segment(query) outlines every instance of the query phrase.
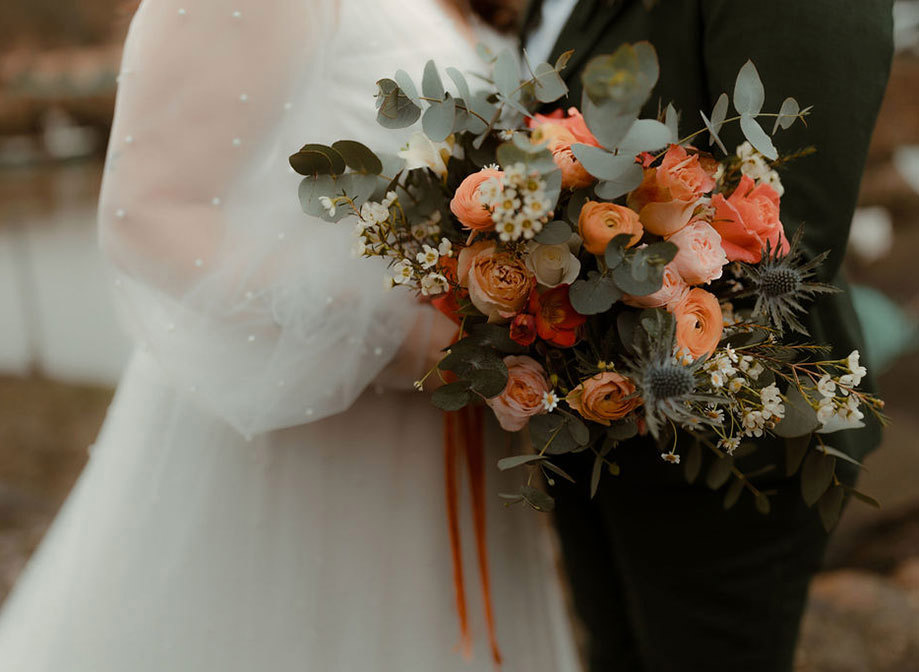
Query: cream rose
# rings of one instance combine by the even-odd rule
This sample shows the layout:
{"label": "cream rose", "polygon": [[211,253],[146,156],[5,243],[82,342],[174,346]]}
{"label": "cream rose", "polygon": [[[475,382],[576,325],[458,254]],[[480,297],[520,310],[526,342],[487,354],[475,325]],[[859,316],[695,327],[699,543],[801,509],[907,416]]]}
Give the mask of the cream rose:
{"label": "cream rose", "polygon": [[686,282],[691,285],[705,284],[722,277],[724,266],[729,262],[723,248],[720,234],[707,222],[700,220],[695,220],[667,239],[680,249],[673,261],[675,268]]}
{"label": "cream rose", "polygon": [[486,404],[492,409],[501,427],[507,431],[519,431],[525,427],[530,417],[547,412],[543,403],[543,396],[551,390],[544,368],[532,358],[525,356],[508,356],[503,360],[508,370],[508,380],[504,391],[496,397],[486,400]]}
{"label": "cream rose", "polygon": [[571,284],[578,277],[581,267],[580,261],[572,252],[568,243],[563,243],[552,245],[545,245],[533,242],[529,246],[529,254],[526,260],[526,265],[541,286],[553,288],[561,284]]}

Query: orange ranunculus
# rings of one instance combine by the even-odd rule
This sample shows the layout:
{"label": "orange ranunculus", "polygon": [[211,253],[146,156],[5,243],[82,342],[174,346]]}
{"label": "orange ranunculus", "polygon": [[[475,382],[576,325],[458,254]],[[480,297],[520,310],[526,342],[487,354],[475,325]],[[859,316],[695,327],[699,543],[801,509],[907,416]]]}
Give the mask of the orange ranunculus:
{"label": "orange ranunculus", "polygon": [[699,288],[692,288],[685,298],[673,307],[672,312],[676,321],[676,339],[678,348],[696,359],[712,354],[716,349],[721,339],[723,328],[722,312],[717,298],[711,293]]}
{"label": "orange ranunculus", "polygon": [[543,402],[544,395],[551,390],[545,369],[535,360],[526,356],[508,356],[503,359],[508,371],[508,381],[504,390],[500,395],[486,400],[486,404],[492,409],[502,428],[507,431],[518,431],[526,426],[530,417],[547,412]]}
{"label": "orange ranunculus", "polygon": [[773,187],[765,183],[756,186],[755,182],[748,176],[744,176],[733,194],[727,199],[721,194],[715,195],[712,201],[716,213],[712,225],[722,238],[721,244],[729,260],[756,263],[762,260],[762,250],[769,241],[773,250],[778,250],[783,254],[788,252],[789,246],[780,217],[780,197]]}
{"label": "orange ranunculus", "polygon": [[503,175],[502,171],[491,169],[483,169],[466,177],[457,189],[450,204],[451,211],[463,225],[467,229],[480,231],[493,229],[495,225],[491,213],[481,201],[479,189],[484,182],[492,178],[500,179]]}
{"label": "orange ranunculus", "polygon": [[632,237],[627,247],[631,247],[639,242],[643,233],[643,228],[635,211],[626,207],[611,203],[587,201],[582,208],[579,216],[578,223],[579,234],[584,242],[584,246],[587,251],[596,255],[602,255],[610,241],[616,236],[622,234],[628,234]]}
{"label": "orange ranunculus", "polygon": [[586,322],[586,318],[575,311],[569,300],[569,285],[563,284],[540,294],[537,290],[533,289],[530,295],[528,312],[534,316],[539,337],[545,341],[558,347],[572,347],[578,340],[578,329]]}
{"label": "orange ranunculus", "polygon": [[560,108],[548,115],[537,114],[527,120],[527,125],[531,128],[537,128],[545,124],[550,124],[562,126],[571,132],[577,142],[599,147],[600,143],[590,131],[582,114],[574,107],[570,107],[567,112],[568,117]]}
{"label": "orange ranunculus", "polygon": [[562,175],[562,186],[569,189],[576,189],[585,187],[597,181],[574,156],[571,146],[579,142],[576,135],[569,129],[558,123],[549,122],[538,125],[531,136],[531,141],[535,144],[546,142],[555,163]]}
{"label": "orange ranunculus", "polygon": [[698,200],[716,187],[711,162],[702,160],[698,154],[691,154],[683,147],[671,145],[660,167],[645,169],[643,183],[628,196],[628,206],[639,213],[642,224],[647,231],[662,236],[670,236],[688,224],[694,214]]}
{"label": "orange ranunculus", "polygon": [[535,286],[535,278],[527,268],[525,262],[511,252],[499,251],[494,241],[481,241],[461,250],[458,262],[458,277],[461,285],[468,288],[470,299],[474,306],[488,317],[488,322],[505,322],[525,308],[530,291]]}
{"label": "orange ranunculus", "polygon": [[604,372],[596,375],[582,382],[566,396],[566,402],[584,418],[608,426],[613,421],[622,419],[641,405],[643,401],[635,395],[636,387],[630,379],[615,372]]}

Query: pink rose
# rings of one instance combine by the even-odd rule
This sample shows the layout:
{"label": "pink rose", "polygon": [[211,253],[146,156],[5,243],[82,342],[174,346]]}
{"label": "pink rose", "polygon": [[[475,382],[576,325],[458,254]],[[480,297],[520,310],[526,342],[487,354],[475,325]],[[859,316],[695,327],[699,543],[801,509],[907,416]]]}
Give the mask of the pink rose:
{"label": "pink rose", "polygon": [[689,287],[676,268],[673,261],[666,266],[664,270],[662,287],[655,293],[645,296],[635,296],[627,294],[623,296],[622,301],[628,305],[640,308],[655,308],[664,307],[669,310],[685,298],[689,291]]}
{"label": "pink rose", "polygon": [[503,360],[508,370],[508,380],[504,391],[496,397],[486,400],[486,404],[492,409],[502,428],[507,431],[517,432],[526,426],[531,416],[546,413],[543,403],[543,395],[551,390],[544,368],[535,360],[526,356],[507,356]]}
{"label": "pink rose", "polygon": [[783,254],[788,252],[789,247],[779,215],[780,209],[780,198],[774,188],[764,182],[758,186],[749,176],[744,176],[734,193],[727,199],[721,194],[715,195],[712,201],[715,211],[715,217],[712,225],[721,236],[723,247],[729,260],[756,263],[761,261],[763,248],[768,240],[774,250],[778,250]]}
{"label": "pink rose", "polygon": [[669,242],[676,244],[679,250],[672,263],[683,279],[690,285],[698,285],[707,283],[722,277],[723,268],[728,262],[719,233],[705,221],[695,220],[669,238]]}

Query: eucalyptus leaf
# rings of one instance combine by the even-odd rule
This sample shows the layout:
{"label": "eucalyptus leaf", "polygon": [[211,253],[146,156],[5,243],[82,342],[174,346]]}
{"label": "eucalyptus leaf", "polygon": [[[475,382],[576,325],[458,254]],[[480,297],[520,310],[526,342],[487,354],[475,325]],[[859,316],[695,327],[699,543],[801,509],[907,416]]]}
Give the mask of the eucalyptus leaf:
{"label": "eucalyptus leaf", "polygon": [[500,471],[505,471],[516,468],[523,465],[548,459],[544,455],[530,454],[507,457],[500,459],[497,464]]}
{"label": "eucalyptus leaf", "polygon": [[715,127],[702,111],[700,111],[700,115],[706,128],[709,132],[710,136],[710,143],[716,143],[724,154],[728,154],[728,151],[720,137]]}
{"label": "eucalyptus leaf", "polygon": [[534,509],[541,512],[550,512],[554,509],[555,503],[553,498],[544,492],[528,485],[522,485],[520,493],[526,502]]}
{"label": "eucalyptus leaf", "polygon": [[422,92],[426,98],[431,98],[441,100],[444,96],[445,90],[438,70],[433,60],[428,60],[424,69],[422,83]]}
{"label": "eucalyptus leaf", "polygon": [[309,176],[304,178],[299,185],[299,197],[303,211],[309,215],[320,217],[327,215],[327,211],[319,201],[319,197],[327,197],[331,198],[337,195],[335,181],[330,175],[320,175],[313,177]]}
{"label": "eucalyptus leaf", "polygon": [[325,145],[312,143],[305,145],[295,154],[290,157],[290,163],[294,170],[303,175],[330,174],[334,176],[340,175],[345,172],[346,164],[342,156],[334,149]]}
{"label": "eucalyptus leaf", "polygon": [[633,162],[620,176],[612,180],[602,180],[597,183],[594,188],[596,195],[601,198],[607,200],[612,201],[633,191],[641,185],[644,177],[644,172],[640,164]]}
{"label": "eucalyptus leaf", "polygon": [[565,215],[568,221],[577,228],[580,212],[586,202],[590,200],[591,196],[591,188],[585,188],[573,192],[566,207]]}
{"label": "eucalyptus leaf", "polygon": [[664,124],[658,121],[650,119],[638,119],[630,128],[626,135],[616,148],[622,152],[634,156],[642,152],[660,149],[667,146],[677,139],[671,134],[671,130]]}
{"label": "eucalyptus leaf", "polygon": [[349,168],[359,173],[378,175],[383,171],[383,164],[380,158],[370,149],[362,143],[350,140],[340,140],[332,144],[332,148],[336,150],[341,156]]}
{"label": "eucalyptus leaf", "polygon": [[845,453],[829,446],[821,446],[817,449],[826,454],[850,463],[860,468],[864,468],[864,464]]}
{"label": "eucalyptus leaf", "polygon": [[634,419],[627,419],[613,422],[607,427],[606,432],[607,437],[616,442],[630,439],[634,437],[638,434],[638,425]]}
{"label": "eucalyptus leaf", "polygon": [[835,486],[826,491],[820,498],[817,504],[818,512],[824,527],[827,532],[831,532],[837,525],[842,511],[845,497],[845,492],[843,488],[839,486]]}
{"label": "eucalyptus leaf", "polygon": [[533,416],[528,425],[529,433],[535,449],[540,452],[550,455],[564,454],[578,450],[580,446],[567,429],[568,422],[566,417],[558,412]]}
{"label": "eucalyptus leaf", "polygon": [[779,112],[779,116],[776,119],[772,132],[773,136],[777,132],[780,127],[784,130],[789,129],[795,122],[800,112],[800,106],[796,99],[789,97],[784,100]]}
{"label": "eucalyptus leaf", "polygon": [[835,471],[836,458],[812,450],[804,460],[801,472],[801,489],[805,503],[809,506],[813,506],[824,493],[832,482]]}
{"label": "eucalyptus leaf", "polygon": [[575,50],[572,49],[564,52],[556,59],[555,68],[559,72],[565,69],[569,61],[573,55]]}
{"label": "eucalyptus leaf", "polygon": [[571,286],[569,290],[569,299],[573,308],[582,315],[593,315],[603,313],[609,310],[615,302],[622,298],[622,293],[612,278],[602,275],[595,271],[591,271],[586,279],[578,279]]}
{"label": "eucalyptus leaf", "polygon": [[804,397],[796,385],[791,385],[785,396],[785,417],[774,427],[773,432],[778,436],[785,438],[793,438],[812,434],[820,425],[816,413],[810,404]]}
{"label": "eucalyptus leaf", "polygon": [[516,56],[513,50],[507,48],[500,52],[494,64],[493,77],[495,86],[498,92],[507,100],[515,100],[519,92],[517,90],[520,84],[519,74],[520,70]]}
{"label": "eucalyptus leaf", "polygon": [[415,123],[421,117],[421,108],[413,103],[411,99],[405,94],[394,80],[388,79],[382,79],[377,82],[379,88],[378,99],[379,106],[377,120],[380,125],[388,129],[396,129],[405,128]]}
{"label": "eucalyptus leaf", "polygon": [[456,117],[456,108],[455,99],[448,94],[445,94],[445,101],[431,103],[422,118],[422,129],[432,142],[442,142],[452,133]]}
{"label": "eucalyptus leaf", "polygon": [[723,92],[716,102],[712,112],[711,120],[711,124],[716,132],[720,132],[725,122],[729,108],[729,96]]}
{"label": "eucalyptus leaf", "polygon": [[586,170],[593,176],[599,179],[610,180],[615,180],[624,174],[635,162],[634,156],[615,155],[603,149],[579,143],[571,146],[572,152]]}
{"label": "eucalyptus leaf", "polygon": [[572,230],[568,222],[557,220],[549,223],[535,236],[534,240],[538,243],[545,245],[554,245],[568,242],[572,235]]}
{"label": "eucalyptus leaf", "polygon": [[625,258],[628,245],[633,237],[629,234],[618,234],[611,239],[607,245],[604,255],[604,259],[606,264],[609,269],[614,269],[620,265]]}
{"label": "eucalyptus leaf", "polygon": [[812,437],[811,433],[802,436],[786,438],[785,442],[786,450],[786,476],[793,476],[799,469],[804,458],[807,453]]}
{"label": "eucalyptus leaf", "polygon": [[763,155],[772,160],[778,159],[778,152],[769,136],[752,116],[747,115],[743,115],[740,120],[741,129],[746,139]]}
{"label": "eucalyptus leaf", "polygon": [[535,76],[534,91],[537,100],[543,103],[552,103],[568,93],[568,88],[564,81],[558,73],[555,68],[546,63],[541,63],[535,68],[534,72]]}
{"label": "eucalyptus leaf", "polygon": [[763,515],[768,515],[771,510],[771,503],[767,495],[763,493],[758,493],[755,498],[755,506],[758,512]]}
{"label": "eucalyptus leaf", "polygon": [[669,103],[665,111],[664,122],[668,129],[672,138],[677,139],[679,138],[679,114],[673,104]]}
{"label": "eucalyptus leaf", "polygon": [[759,73],[752,61],[748,60],[740,70],[736,79],[733,98],[734,106],[738,113],[742,115],[756,115],[760,113],[765,101],[765,91]]}
{"label": "eucalyptus leaf", "polygon": [[472,96],[467,80],[460,70],[451,66],[446,68],[446,72],[457,88],[460,97],[464,100],[470,100]]}
{"label": "eucalyptus leaf", "polygon": [[590,497],[594,498],[598,490],[604,464],[604,459],[601,454],[597,454],[594,459],[590,482]]}
{"label": "eucalyptus leaf", "polygon": [[637,119],[639,113],[637,109],[620,110],[617,105],[609,103],[594,104],[586,94],[582,98],[582,111],[585,122],[591,132],[604,147],[611,149],[617,147],[626,135]]}
{"label": "eucalyptus leaf", "polygon": [[553,463],[548,461],[540,462],[540,466],[544,469],[552,472],[569,481],[569,482],[576,483],[575,479],[562,469]]}
{"label": "eucalyptus leaf", "polygon": [[432,403],[438,408],[445,411],[456,411],[466,406],[472,399],[472,395],[468,381],[458,381],[442,386],[434,391],[431,397]]}
{"label": "eucalyptus leaf", "polygon": [[395,72],[394,78],[399,87],[403,92],[415,105],[420,107],[420,100],[417,89],[410,75],[404,70],[400,69]]}
{"label": "eucalyptus leaf", "polygon": [[467,339],[478,347],[482,347],[495,350],[503,354],[518,354],[526,352],[526,347],[522,346],[511,339],[507,327],[488,323],[484,323],[470,326],[467,330],[470,335]]}
{"label": "eucalyptus leaf", "polygon": [[853,488],[849,488],[848,491],[852,496],[869,505],[877,509],[882,509],[881,504],[877,500],[872,497]]}
{"label": "eucalyptus leaf", "polygon": [[568,416],[567,428],[572,437],[579,445],[584,446],[588,444],[590,440],[590,433],[588,428],[579,418],[572,416]]}

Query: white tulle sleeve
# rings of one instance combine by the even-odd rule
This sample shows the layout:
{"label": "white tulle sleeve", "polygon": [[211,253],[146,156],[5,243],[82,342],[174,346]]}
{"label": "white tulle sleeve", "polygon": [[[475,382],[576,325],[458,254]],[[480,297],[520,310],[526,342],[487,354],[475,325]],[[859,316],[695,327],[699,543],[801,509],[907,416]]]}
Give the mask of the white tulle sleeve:
{"label": "white tulle sleeve", "polygon": [[[297,199],[298,178],[290,169],[286,158],[307,141],[330,142],[346,124],[329,122],[335,111],[336,82],[326,82],[326,61],[332,57],[336,20],[333,0],[145,0],[134,18],[126,44],[115,117],[100,205],[100,241],[115,270],[116,299],[134,336],[158,359],[175,383],[246,435],[313,421],[346,409],[397,355],[410,333],[415,343],[406,350],[424,354],[431,315],[406,293],[384,289],[384,269],[365,260],[352,260],[350,226],[320,222],[303,214]],[[397,384],[408,387],[417,370],[396,372]],[[358,92],[367,99],[367,120],[374,120],[372,91]]]}

